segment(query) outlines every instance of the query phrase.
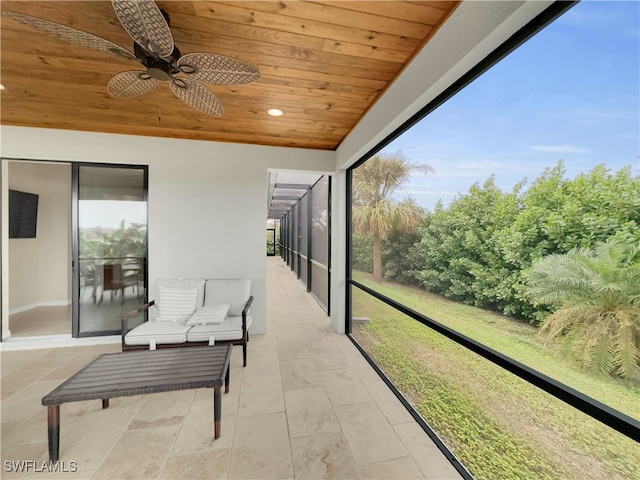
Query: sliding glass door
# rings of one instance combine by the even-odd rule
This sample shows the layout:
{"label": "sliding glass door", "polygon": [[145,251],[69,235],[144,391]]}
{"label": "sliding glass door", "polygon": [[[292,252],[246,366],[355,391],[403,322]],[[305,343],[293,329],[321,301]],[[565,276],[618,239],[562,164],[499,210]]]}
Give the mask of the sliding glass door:
{"label": "sliding glass door", "polygon": [[74,221],[73,267],[74,306],[73,317],[73,337],[79,337],[112,334],[120,332],[120,317],[145,301],[147,284],[147,166],[76,164],[73,171],[74,179],[73,217]]}

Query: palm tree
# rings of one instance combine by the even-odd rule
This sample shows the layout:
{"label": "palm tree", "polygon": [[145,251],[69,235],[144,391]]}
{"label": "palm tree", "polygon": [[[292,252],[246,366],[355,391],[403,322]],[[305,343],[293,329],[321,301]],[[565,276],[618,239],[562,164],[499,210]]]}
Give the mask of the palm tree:
{"label": "palm tree", "polygon": [[552,337],[566,336],[571,343],[575,354],[585,365],[611,375],[632,378],[636,374],[640,357],[640,241],[636,239],[624,240],[611,240],[597,245],[594,250],[576,248],[563,255],[555,254],[549,255],[535,262],[525,276],[527,284],[527,294],[538,304],[551,305],[554,310],[542,323],[541,331],[546,332]]}
{"label": "palm tree", "polygon": [[401,186],[407,182],[412,172],[433,173],[433,168],[427,165],[412,164],[399,151],[394,154],[378,154],[372,157],[354,171],[353,180],[353,226],[356,233],[371,236],[373,241],[373,270],[374,280],[380,282],[382,278],[382,241],[388,236],[391,231],[409,232],[415,229],[423,219],[424,211],[410,197],[399,203],[390,197]]}

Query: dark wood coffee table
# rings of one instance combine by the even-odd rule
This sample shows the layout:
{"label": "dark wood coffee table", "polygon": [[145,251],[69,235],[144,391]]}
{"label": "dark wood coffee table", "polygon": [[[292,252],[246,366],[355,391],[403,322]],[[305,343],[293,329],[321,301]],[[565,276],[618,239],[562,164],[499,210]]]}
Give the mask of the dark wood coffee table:
{"label": "dark wood coffee table", "polygon": [[212,346],[151,350],[106,354],[101,355],[51,392],[42,398],[42,405],[48,406],[48,440],[50,461],[55,462],[59,460],[60,405],[69,402],[102,399],[102,408],[108,408],[110,398],[118,397],[189,389],[206,388],[214,388],[214,439],[220,438],[221,402],[220,388],[225,383],[225,394],[229,391],[229,366],[232,344]]}

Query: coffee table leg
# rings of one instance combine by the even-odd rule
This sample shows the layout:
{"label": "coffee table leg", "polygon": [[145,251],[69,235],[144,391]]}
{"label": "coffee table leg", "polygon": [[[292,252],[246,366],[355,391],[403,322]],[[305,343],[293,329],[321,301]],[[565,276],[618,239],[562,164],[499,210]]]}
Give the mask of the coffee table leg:
{"label": "coffee table leg", "polygon": [[225,393],[229,393],[229,388],[230,388],[229,384],[230,378],[230,366],[228,366],[225,376]]}
{"label": "coffee table leg", "polygon": [[218,439],[220,436],[220,430],[221,424],[220,426],[221,416],[221,396],[220,387],[214,387],[214,439]]}
{"label": "coffee table leg", "polygon": [[54,405],[52,406],[48,406],[48,438],[49,458],[51,462],[57,462],[59,458],[59,447],[60,425],[60,405]]}
{"label": "coffee table leg", "polygon": [[109,407],[109,400],[108,398],[106,399],[102,399],[102,408],[105,409]]}

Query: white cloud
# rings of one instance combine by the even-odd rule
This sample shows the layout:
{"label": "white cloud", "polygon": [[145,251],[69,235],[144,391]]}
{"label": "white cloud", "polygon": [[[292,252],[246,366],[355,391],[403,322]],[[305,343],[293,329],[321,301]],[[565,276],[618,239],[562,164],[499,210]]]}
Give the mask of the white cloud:
{"label": "white cloud", "polygon": [[528,147],[533,150],[547,153],[562,154],[582,154],[589,153],[590,150],[573,145],[566,144],[562,145],[536,145]]}

